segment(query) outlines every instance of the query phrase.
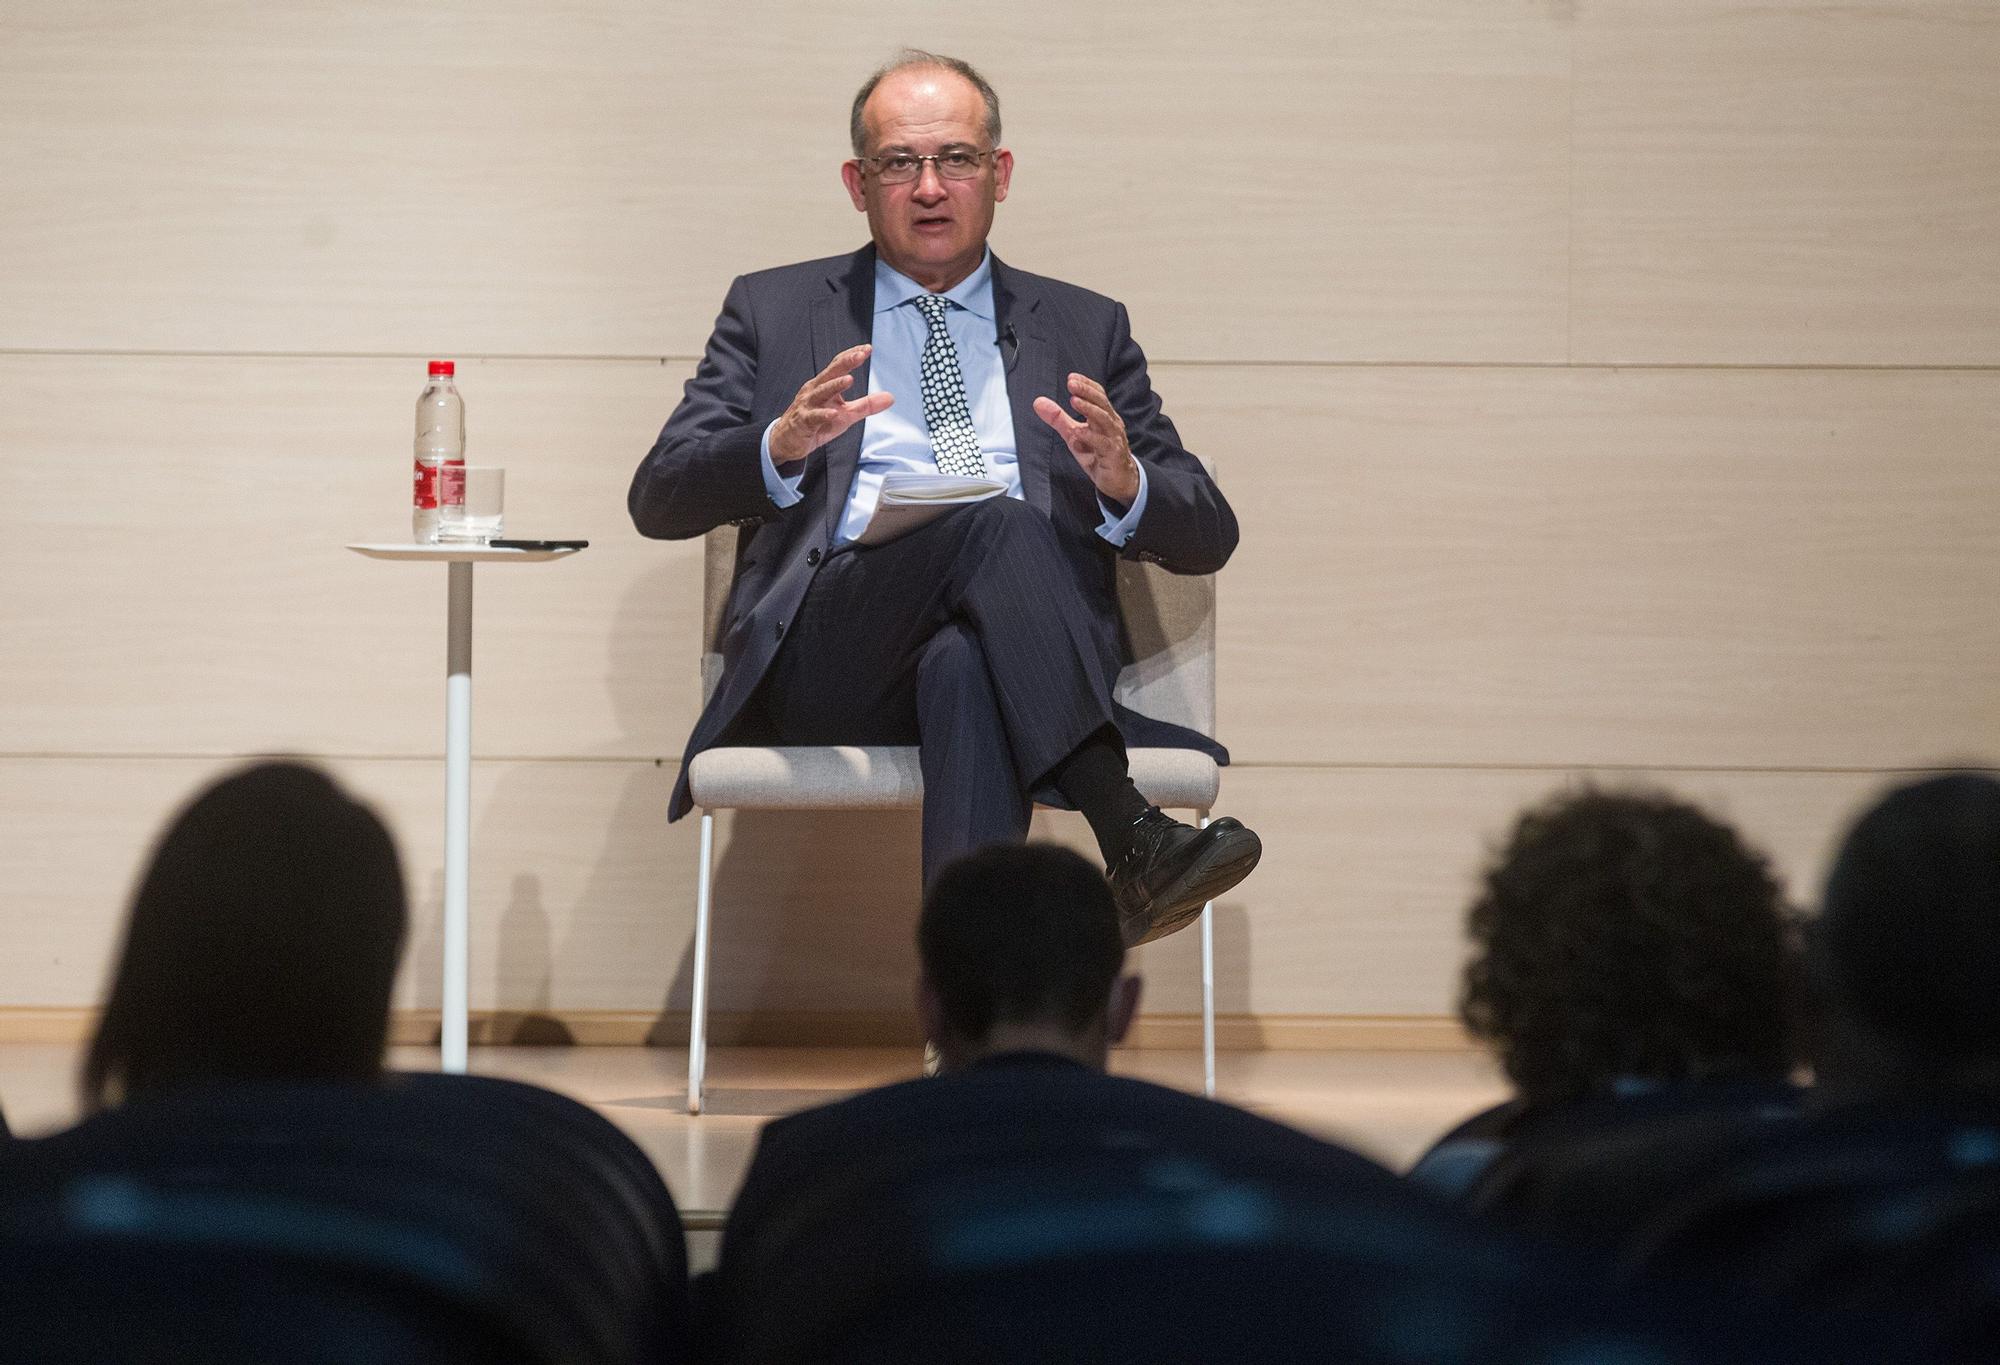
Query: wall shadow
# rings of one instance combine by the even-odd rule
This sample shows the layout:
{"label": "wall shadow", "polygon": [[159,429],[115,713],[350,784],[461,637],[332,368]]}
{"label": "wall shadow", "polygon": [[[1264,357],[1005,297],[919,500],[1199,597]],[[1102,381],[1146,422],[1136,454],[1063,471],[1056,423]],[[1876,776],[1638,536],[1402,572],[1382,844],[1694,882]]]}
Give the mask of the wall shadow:
{"label": "wall shadow", "polygon": [[1253,931],[1252,920],[1247,904],[1226,898],[1214,906],[1215,1009],[1219,1018],[1235,1017],[1246,1020],[1251,1014],[1251,952]]}
{"label": "wall shadow", "polygon": [[571,1045],[576,1040],[568,1026],[550,1013],[553,981],[552,926],[543,899],[541,878],[531,873],[517,873],[513,878],[509,900],[500,917],[496,948],[496,1011],[486,1035],[489,1042],[514,1045]]}
{"label": "wall shadow", "polygon": [[[908,1009],[915,966],[913,935],[921,898],[921,860],[918,818],[915,812],[744,811],[718,814],[710,950],[710,1011],[740,1014]],[[691,1002],[694,946],[691,924],[686,946],[662,1005],[663,1011],[687,1011]],[[659,1041],[685,1045],[678,1018],[661,1020],[676,1035]],[[695,896],[692,865],[686,892],[691,915]],[[698,829],[698,811],[687,818],[691,833]]]}
{"label": "wall shadow", "polygon": [[442,986],[444,877],[441,866],[427,878],[425,893],[420,896],[413,893],[409,906],[410,924],[414,934],[406,947],[406,965],[412,985],[412,1003],[415,1008],[434,1010],[441,1008]]}

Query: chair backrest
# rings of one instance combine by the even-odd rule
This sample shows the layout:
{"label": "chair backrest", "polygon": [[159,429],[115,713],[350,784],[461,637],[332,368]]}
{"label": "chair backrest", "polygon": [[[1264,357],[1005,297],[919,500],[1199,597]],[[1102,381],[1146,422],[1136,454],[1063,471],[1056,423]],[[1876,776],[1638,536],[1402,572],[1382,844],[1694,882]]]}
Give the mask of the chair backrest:
{"label": "chair backrest", "polygon": [[1523,1109],[1492,1146],[1487,1160],[1458,1194],[1473,1209],[1511,1221],[1540,1225],[1568,1240],[1604,1245],[1621,1242],[1628,1230],[1660,1208],[1678,1202],[1703,1175],[1769,1135],[1781,1134],[1799,1119],[1806,1092],[1776,1079],[1696,1081],[1632,1095],[1598,1097]]}
{"label": "chair backrest", "polygon": [[[211,1191],[167,1205],[116,1181],[84,1177],[60,1192],[52,1206],[25,1227],[21,1197],[11,1199],[7,1235],[0,1239],[0,1359],[44,1365],[207,1365],[220,1361],[284,1361],[291,1365],[342,1365],[363,1360],[395,1365],[540,1365],[482,1313],[467,1311],[462,1294],[434,1290],[427,1277],[395,1262],[434,1251],[391,1225],[367,1221],[332,1230],[295,1206],[268,1200],[231,1199]],[[287,1246],[232,1244],[213,1231],[246,1221],[300,1229]],[[79,1226],[71,1204],[84,1206],[84,1217],[117,1218],[120,1227]]]}
{"label": "chair backrest", "polygon": [[759,1286],[786,1309],[733,1322],[717,1357],[731,1365],[858,1365],[901,1360],[1172,1362],[1338,1360],[1359,1365],[1431,1365],[1443,1361],[1488,1361],[1524,1365],[1613,1359],[1671,1365],[1862,1359],[1830,1355],[1819,1336],[1740,1319],[1703,1302],[1610,1284],[1571,1257],[1452,1215],[1409,1194],[1219,1176],[1196,1163],[1135,1161],[1128,1155],[1084,1153],[1013,1164],[982,1163],[889,1191],[862,1216],[823,1225],[824,1241],[803,1248]]}
{"label": "chair backrest", "polygon": [[1982,1117],[1908,1109],[1906,1096],[1893,1108],[1864,1108],[1820,1114],[1778,1140],[1757,1146],[1633,1231],[1624,1257],[1639,1273],[1695,1273],[1776,1297],[1879,1314],[1900,1313],[1945,1337],[1955,1358],[1992,1359],[2000,1347],[2000,1111]]}
{"label": "chair backrest", "polygon": [[[1114,699],[1135,712],[1213,736],[1215,732],[1215,635],[1216,589],[1213,575],[1178,575],[1152,565],[1121,559],[1116,567],[1125,660],[1114,688]],[[702,695],[705,704],[719,682],[723,665],[719,648],[728,595],[734,578],[739,529],[723,525],[705,536]]]}
{"label": "chair backrest", "polygon": [[[409,1349],[347,1358],[596,1363],[677,1359],[689,1349],[685,1250],[671,1198],[648,1161],[614,1125],[570,1099],[516,1083],[482,1077],[414,1076],[371,1087],[351,1084],[247,1085],[185,1091],[107,1111],[48,1139],[14,1144],[0,1163],[0,1273],[79,1306],[80,1321],[101,1321],[106,1332],[157,1296],[186,1299],[177,1325],[190,1358],[309,1359],[304,1336],[352,1318],[353,1330],[407,1334]],[[107,1282],[92,1266],[146,1264],[151,1257],[207,1268],[184,1283],[141,1278]],[[140,1359],[111,1338],[95,1338],[101,1359]],[[250,1318],[236,1323],[228,1305],[248,1296]],[[271,1267],[247,1284],[237,1270],[244,1264]],[[270,1295],[272,1312],[256,1314],[258,1293]],[[426,1322],[452,1325],[433,1341]]]}

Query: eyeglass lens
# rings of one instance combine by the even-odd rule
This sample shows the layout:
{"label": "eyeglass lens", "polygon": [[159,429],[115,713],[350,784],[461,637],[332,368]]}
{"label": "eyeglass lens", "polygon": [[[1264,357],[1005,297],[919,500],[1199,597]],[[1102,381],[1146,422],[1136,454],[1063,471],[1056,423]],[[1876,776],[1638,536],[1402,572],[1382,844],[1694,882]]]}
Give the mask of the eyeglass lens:
{"label": "eyeglass lens", "polygon": [[958,180],[971,179],[978,174],[987,153],[964,150],[953,150],[929,155],[898,153],[870,159],[880,180],[889,184],[910,182],[918,179],[924,162],[932,162],[941,178]]}

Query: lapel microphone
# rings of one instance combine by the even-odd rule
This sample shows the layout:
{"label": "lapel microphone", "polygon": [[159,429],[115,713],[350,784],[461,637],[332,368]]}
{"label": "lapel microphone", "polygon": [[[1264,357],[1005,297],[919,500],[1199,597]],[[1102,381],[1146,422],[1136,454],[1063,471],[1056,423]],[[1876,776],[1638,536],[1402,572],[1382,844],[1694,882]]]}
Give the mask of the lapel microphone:
{"label": "lapel microphone", "polygon": [[999,338],[1003,355],[1003,366],[1008,369],[1013,368],[1018,358],[1019,342],[1013,325],[1011,321],[1003,327]]}

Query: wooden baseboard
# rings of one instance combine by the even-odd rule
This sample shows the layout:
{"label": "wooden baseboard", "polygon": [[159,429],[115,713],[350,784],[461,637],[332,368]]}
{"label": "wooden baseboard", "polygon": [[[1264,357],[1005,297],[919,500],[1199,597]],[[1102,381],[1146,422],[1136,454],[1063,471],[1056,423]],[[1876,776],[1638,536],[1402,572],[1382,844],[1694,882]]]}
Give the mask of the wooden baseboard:
{"label": "wooden baseboard", "polygon": [[[467,1027],[472,1044],[505,1045],[601,1045],[685,1047],[691,1022],[686,1011],[472,1011]],[[921,1046],[922,1038],[915,1020],[905,1012],[772,1011],[751,1013],[712,1011],[707,1018],[709,1046]],[[438,1010],[398,1010],[392,1018],[391,1041],[398,1044],[435,1044],[439,1030]]]}
{"label": "wooden baseboard", "polygon": [[[1363,1051],[1386,1050],[1459,1051],[1476,1048],[1456,1020],[1446,1016],[1298,1015],[1277,1016],[1230,1015],[1217,1019],[1217,1047],[1229,1051]],[[565,1010],[544,1012],[474,1011],[468,1024],[474,1044],[530,1046],[685,1046],[689,1022],[687,1012]],[[900,1011],[712,1013],[708,1018],[711,1046],[916,1046],[921,1040],[914,1019]],[[93,1007],[0,1007],[0,1044],[82,1044],[92,1035],[99,1012]],[[1194,1049],[1200,1047],[1200,1021],[1197,1015],[1142,1015],[1126,1044],[1141,1049]],[[435,1045],[439,1028],[438,1010],[396,1010],[391,1023],[391,1042],[400,1045]]]}
{"label": "wooden baseboard", "polygon": [[19,1044],[83,1044],[93,1036],[100,1011],[95,1007],[14,1007],[0,1007],[0,1043]]}
{"label": "wooden baseboard", "polygon": [[[1223,1051],[1471,1051],[1479,1049],[1456,1018],[1445,1016],[1292,1015],[1276,1016],[1232,1015],[1216,1019],[1216,1046]],[[1126,1045],[1144,1049],[1197,1049],[1202,1045],[1199,1015],[1142,1015],[1134,1024]]]}

